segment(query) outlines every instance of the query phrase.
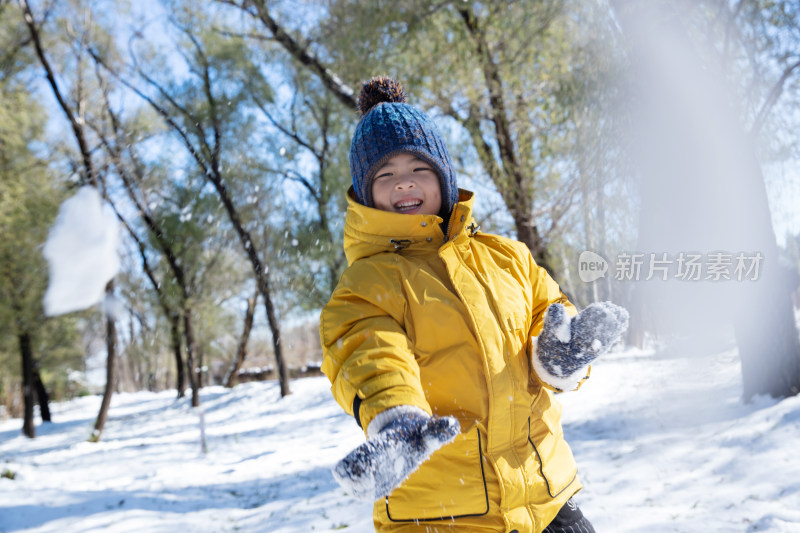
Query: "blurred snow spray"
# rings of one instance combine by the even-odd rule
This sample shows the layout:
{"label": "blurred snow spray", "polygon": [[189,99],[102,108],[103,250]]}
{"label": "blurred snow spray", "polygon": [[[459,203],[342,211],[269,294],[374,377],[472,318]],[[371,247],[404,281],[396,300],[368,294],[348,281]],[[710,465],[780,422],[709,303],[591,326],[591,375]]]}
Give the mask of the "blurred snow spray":
{"label": "blurred snow spray", "polygon": [[629,53],[632,70],[629,102],[623,111],[633,120],[629,146],[639,176],[641,207],[637,248],[646,258],[677,259],[681,254],[698,253],[707,264],[715,253],[735,258],[741,254],[760,257],[758,279],[716,279],[705,271],[694,283],[672,277],[664,282],[661,275],[633,282],[634,303],[631,316],[642,321],[638,326],[674,339],[668,351],[677,355],[700,355],[718,353],[735,339],[741,357],[745,399],[763,393],[781,396],[796,393],[786,374],[800,375],[800,351],[791,303],[788,269],[781,267],[762,173],[735,99],[713,59],[720,55],[712,49],[705,49],[685,31],[692,2],[659,2],[648,0],[612,1]]}
{"label": "blurred snow spray", "polygon": [[[45,312],[49,317],[85,309],[105,300],[105,286],[118,272],[120,264],[117,248],[119,243],[119,223],[110,210],[104,209],[100,195],[95,187],[83,186],[74,195],[62,203],[55,222],[49,233],[43,252],[49,266],[49,283],[43,302]],[[114,306],[113,302],[105,302],[107,306]]]}

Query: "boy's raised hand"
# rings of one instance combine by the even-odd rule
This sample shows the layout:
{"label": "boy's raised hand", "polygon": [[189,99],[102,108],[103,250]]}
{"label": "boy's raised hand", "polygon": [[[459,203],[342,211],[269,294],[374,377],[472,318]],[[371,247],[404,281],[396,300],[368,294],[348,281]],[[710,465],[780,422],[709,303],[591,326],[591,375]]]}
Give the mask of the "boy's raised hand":
{"label": "boy's raised hand", "polygon": [[562,304],[556,303],[549,306],[546,312],[542,331],[539,336],[532,339],[532,361],[538,377],[547,384],[559,390],[573,390],[585,376],[588,365],[598,356],[608,351],[628,327],[629,314],[625,309],[610,302],[592,303],[574,317],[570,317]]}
{"label": "boy's raised hand", "polygon": [[397,415],[392,417],[373,435],[363,444],[357,447],[335,465],[333,474],[338,483],[358,498],[373,501],[387,496],[413,473],[437,450],[454,439],[460,431],[459,421],[452,417],[432,417],[420,410],[412,408],[405,409],[401,406]]}

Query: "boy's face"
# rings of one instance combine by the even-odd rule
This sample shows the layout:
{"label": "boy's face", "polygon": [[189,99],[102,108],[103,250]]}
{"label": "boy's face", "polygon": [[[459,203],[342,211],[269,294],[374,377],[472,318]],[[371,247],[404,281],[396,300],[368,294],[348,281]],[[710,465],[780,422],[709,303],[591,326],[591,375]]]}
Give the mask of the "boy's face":
{"label": "boy's face", "polygon": [[439,214],[442,204],[440,181],[438,176],[429,164],[409,153],[401,153],[392,157],[378,170],[372,183],[372,195],[375,208],[386,211],[405,214],[419,214],[434,215]]}

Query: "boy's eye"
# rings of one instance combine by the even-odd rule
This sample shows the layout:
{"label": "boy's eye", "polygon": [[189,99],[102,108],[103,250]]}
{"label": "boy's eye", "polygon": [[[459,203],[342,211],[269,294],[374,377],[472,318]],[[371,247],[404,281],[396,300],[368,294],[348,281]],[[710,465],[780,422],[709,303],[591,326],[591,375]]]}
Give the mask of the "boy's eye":
{"label": "boy's eye", "polygon": [[428,171],[432,170],[428,167],[419,167],[414,169],[414,172]]}
{"label": "boy's eye", "polygon": [[382,174],[376,175],[374,179],[379,179],[392,176],[392,174],[390,173],[384,173]]}

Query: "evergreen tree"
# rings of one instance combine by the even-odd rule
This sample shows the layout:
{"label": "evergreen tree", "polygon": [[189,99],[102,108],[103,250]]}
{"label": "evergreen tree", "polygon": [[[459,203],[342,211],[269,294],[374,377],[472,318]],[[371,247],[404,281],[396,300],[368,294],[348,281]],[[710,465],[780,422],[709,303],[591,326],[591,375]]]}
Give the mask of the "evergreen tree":
{"label": "evergreen tree", "polygon": [[47,395],[43,382],[62,379],[69,366],[79,364],[73,319],[46,319],[41,302],[47,285],[47,265],[42,255],[42,247],[63,195],[46,162],[34,151],[34,146],[43,140],[43,110],[29,90],[23,71],[29,61],[20,45],[24,42],[19,25],[10,24],[14,19],[0,17],[0,49],[7,52],[0,67],[0,232],[3,236],[0,242],[0,366],[7,370],[16,369],[21,379],[24,398],[24,414],[23,431],[29,437],[35,437],[33,416],[34,394],[38,394],[43,419],[48,420]]}

